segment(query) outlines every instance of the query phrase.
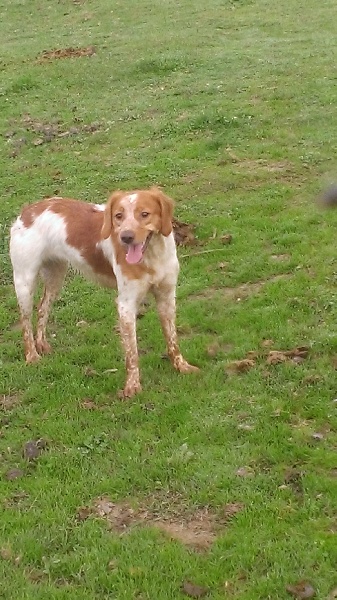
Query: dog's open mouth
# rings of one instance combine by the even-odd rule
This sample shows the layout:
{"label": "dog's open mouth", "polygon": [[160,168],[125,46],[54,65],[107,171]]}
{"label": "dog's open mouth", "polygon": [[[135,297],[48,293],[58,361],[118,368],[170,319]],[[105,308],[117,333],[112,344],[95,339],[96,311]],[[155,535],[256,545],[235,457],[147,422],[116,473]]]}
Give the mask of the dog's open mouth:
{"label": "dog's open mouth", "polygon": [[126,260],[128,264],[137,264],[141,262],[143,258],[144,253],[152,236],[152,231],[150,233],[144,242],[136,244],[129,244],[127,247]]}

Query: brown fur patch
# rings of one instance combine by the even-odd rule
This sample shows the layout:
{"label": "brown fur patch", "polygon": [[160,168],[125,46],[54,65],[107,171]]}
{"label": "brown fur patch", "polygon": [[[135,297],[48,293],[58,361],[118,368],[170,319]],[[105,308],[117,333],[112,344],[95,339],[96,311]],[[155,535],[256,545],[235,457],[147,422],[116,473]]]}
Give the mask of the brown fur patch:
{"label": "brown fur patch", "polygon": [[29,206],[24,208],[22,212],[21,217],[25,227],[29,228],[34,222],[36,218],[42,214],[47,209],[56,214],[64,218],[66,224],[67,234],[67,243],[78,250],[84,258],[96,273],[107,276],[112,280],[111,284],[115,286],[115,276],[111,264],[105,257],[101,249],[96,247],[97,242],[101,240],[101,233],[104,212],[96,209],[93,204],[71,199],[54,197]]}
{"label": "brown fur patch", "polygon": [[35,220],[40,215],[51,206],[51,199],[45,199],[36,203],[26,206],[22,210],[21,215],[21,219],[25,227],[27,228],[31,227]]}
{"label": "brown fur patch", "polygon": [[[78,201],[73,201],[70,205],[68,201],[60,206],[60,214],[65,217],[68,235],[66,240],[70,245],[78,249],[83,257],[95,272],[112,278],[115,286],[115,276],[111,264],[104,255],[101,249],[96,247],[101,238],[101,232],[103,221],[103,211],[97,210],[94,205]],[[58,205],[57,205],[51,209],[58,214]]]}

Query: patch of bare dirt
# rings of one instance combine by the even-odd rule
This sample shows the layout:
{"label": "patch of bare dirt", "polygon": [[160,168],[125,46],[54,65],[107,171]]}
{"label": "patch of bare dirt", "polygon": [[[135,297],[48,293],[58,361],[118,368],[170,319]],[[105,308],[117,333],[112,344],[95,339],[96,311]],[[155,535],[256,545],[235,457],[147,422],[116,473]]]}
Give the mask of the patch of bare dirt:
{"label": "patch of bare dirt", "polygon": [[[107,406],[106,404],[100,404],[96,403],[94,399],[88,397],[84,397],[79,403],[79,407],[84,410],[93,411],[102,411],[106,410]],[[117,370],[113,369],[110,369],[112,370],[107,370],[102,373],[116,372],[115,371]]]}
{"label": "patch of bare dirt", "polygon": [[264,340],[261,344],[262,348],[258,351],[249,351],[243,359],[229,362],[225,368],[228,375],[245,373],[255,366],[259,363],[264,363],[268,366],[272,366],[291,361],[295,364],[300,364],[308,357],[310,349],[306,346],[299,346],[289,350],[277,350],[269,349],[270,347],[271,340]]}
{"label": "patch of bare dirt", "polygon": [[[221,288],[218,288],[210,286],[200,291],[191,293],[189,297],[194,300],[212,299],[214,296],[223,291]],[[337,358],[336,360],[336,365],[337,363]]]}
{"label": "patch of bare dirt", "polygon": [[223,515],[225,522],[229,522],[230,521],[239,513],[244,510],[244,504],[240,502],[235,502],[237,503],[230,503],[226,504],[223,508]]}
{"label": "patch of bare dirt", "polygon": [[25,474],[23,470],[18,468],[12,468],[6,472],[4,476],[9,481],[13,481],[20,478],[24,476]]}
{"label": "patch of bare dirt", "polygon": [[5,545],[0,548],[0,557],[2,560],[10,562],[16,566],[20,565],[21,559],[21,555],[15,555],[10,545]]}
{"label": "patch of bare dirt", "polygon": [[180,245],[184,246],[189,245],[194,245],[196,242],[194,231],[195,229],[195,225],[181,222],[174,218],[172,222],[173,226],[173,231],[176,243],[178,246]]}
{"label": "patch of bare dirt", "polygon": [[208,346],[206,350],[207,354],[210,358],[214,358],[215,357],[220,353],[226,353],[230,352],[234,349],[234,345],[232,344],[221,344],[217,341],[212,343]]}
{"label": "patch of bare dirt", "polygon": [[262,171],[273,173],[293,172],[294,168],[293,164],[288,161],[283,160],[277,161],[268,160],[264,159],[256,159],[240,158],[229,146],[226,150],[226,155],[218,163],[223,164],[230,162],[236,165],[241,168],[251,172]]}
{"label": "patch of bare dirt", "polygon": [[10,411],[12,410],[19,404],[20,400],[19,396],[16,394],[10,394],[8,395],[1,395],[0,398],[0,408],[6,411]]}
{"label": "patch of bare dirt", "polygon": [[292,255],[288,254],[284,253],[285,254],[274,254],[270,256],[270,259],[275,262],[282,262],[290,260],[291,256]]}
{"label": "patch of bare dirt", "polygon": [[[59,120],[55,120],[48,122],[33,118],[29,114],[25,114],[20,121],[15,121],[12,129],[4,135],[10,148],[10,157],[15,158],[25,148],[31,146],[38,147],[44,144],[49,143],[56,139],[75,137],[85,134],[93,134],[102,129],[103,125],[99,122],[95,122],[87,124],[76,118],[73,124],[66,124]],[[58,170],[52,177],[57,180],[61,178],[61,174]]]}
{"label": "patch of bare dirt", "polygon": [[198,585],[188,580],[184,581],[181,587],[181,591],[186,595],[189,597],[194,598],[200,598],[206,596],[210,591],[210,589],[203,586]]}
{"label": "patch of bare dirt", "polygon": [[39,584],[46,581],[48,579],[48,575],[45,571],[41,569],[37,569],[32,567],[33,568],[26,568],[24,571],[25,576],[29,581],[31,583],[35,584]]}
{"label": "patch of bare dirt", "polygon": [[62,49],[56,49],[43,51],[37,58],[39,62],[68,58],[76,58],[92,56],[97,52],[94,46],[89,46],[87,47],[75,48],[71,47]]}
{"label": "patch of bare dirt", "polygon": [[236,475],[243,478],[247,478],[254,477],[254,471],[251,467],[247,466],[243,466],[238,469],[237,468]]}
{"label": "patch of bare dirt", "polygon": [[287,161],[270,161],[262,159],[258,159],[256,160],[244,160],[239,162],[238,166],[242,167],[250,171],[262,170],[271,173],[286,173],[293,172],[294,169],[292,164]]}
{"label": "patch of bare dirt", "polygon": [[240,285],[234,288],[226,287],[222,291],[226,299],[237,300],[235,301],[240,301],[248,297],[261,291],[266,282],[258,281],[259,282],[248,283]]}
{"label": "patch of bare dirt", "polygon": [[232,243],[233,239],[233,238],[232,234],[228,233],[223,235],[220,238],[221,243],[224,245],[228,245]]}
{"label": "patch of bare dirt", "polygon": [[126,503],[114,503],[105,497],[94,500],[93,510],[96,515],[107,520],[109,528],[121,534],[128,530],[134,525],[146,518],[146,512],[139,512]]}
{"label": "patch of bare dirt", "polygon": [[189,520],[182,519],[184,520],[178,521],[154,520],[151,524],[169,537],[180,542],[184,545],[189,546],[198,550],[208,550],[216,538],[214,514],[213,516],[205,509],[197,511]]}
{"label": "patch of bare dirt", "polygon": [[23,491],[19,491],[14,493],[10,497],[4,500],[4,507],[7,508],[16,508],[23,509],[29,498],[29,495],[25,492]]}
{"label": "patch of bare dirt", "polygon": [[260,292],[266,284],[276,282],[289,277],[289,274],[280,274],[271,277],[265,280],[261,280],[256,282],[248,283],[243,284],[233,288],[228,287],[221,290],[224,295],[226,299],[232,299],[238,301],[243,300],[251,295],[255,294]]}
{"label": "patch of bare dirt", "polygon": [[177,541],[197,551],[205,551],[209,549],[216,539],[218,531],[229,523],[245,506],[240,503],[227,504],[220,512],[213,511],[206,507],[196,509],[193,513],[188,513],[185,509],[175,506],[165,510],[165,502],[161,511],[156,510],[153,504],[146,508],[142,506],[135,508],[126,502],[114,503],[107,497],[96,498],[90,507],[80,507],[77,512],[77,520],[82,521],[92,516],[96,516],[105,519],[109,529],[121,535],[127,532],[135,526],[152,526],[170,538]]}
{"label": "patch of bare dirt", "polygon": [[100,129],[101,124],[98,122],[87,124],[82,123],[80,120],[76,120],[76,125],[73,125],[67,128],[62,121],[46,122],[32,118],[28,113],[23,118],[23,124],[26,130],[40,135],[54,137],[65,137],[85,132],[93,133]]}
{"label": "patch of bare dirt", "polygon": [[245,373],[255,366],[255,360],[246,358],[245,359],[233,361],[227,364],[226,368],[226,372],[230,374],[236,374]]}
{"label": "patch of bare dirt", "polygon": [[304,471],[299,470],[297,467],[291,467],[286,470],[284,477],[284,484],[280,485],[280,489],[287,488],[291,489],[291,490],[299,499],[303,498],[304,492],[304,486],[303,481]]}
{"label": "patch of bare dirt", "polygon": [[225,151],[226,153],[218,163],[220,165],[230,163],[234,164],[240,168],[250,172],[266,172],[275,173],[294,172],[294,166],[291,162],[283,160],[277,161],[278,160],[257,159],[241,158],[228,146]]}
{"label": "patch of bare dirt", "polygon": [[313,598],[316,595],[315,590],[309,582],[305,581],[301,581],[293,585],[286,585],[286,591],[293,596],[297,600],[305,600]]}
{"label": "patch of bare dirt", "polygon": [[265,280],[261,280],[256,282],[250,282],[233,287],[228,287],[218,288],[210,287],[200,292],[190,294],[191,299],[208,299],[213,297],[214,295],[219,294],[223,295],[226,300],[234,300],[238,302],[244,300],[252,295],[259,293],[265,285],[289,278],[290,274],[279,274],[271,277]]}
{"label": "patch of bare dirt", "polygon": [[288,351],[270,350],[266,359],[266,363],[269,365],[273,365],[288,361],[290,358],[294,362],[299,364],[304,361],[307,357],[309,352],[309,348],[305,346],[301,346]]}

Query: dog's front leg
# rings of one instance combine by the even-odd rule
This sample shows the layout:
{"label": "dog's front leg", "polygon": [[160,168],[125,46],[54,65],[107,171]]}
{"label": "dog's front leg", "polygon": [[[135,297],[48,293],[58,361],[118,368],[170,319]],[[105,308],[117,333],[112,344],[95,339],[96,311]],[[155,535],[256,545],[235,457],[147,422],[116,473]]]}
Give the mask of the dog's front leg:
{"label": "dog's front leg", "polygon": [[179,348],[176,329],[176,314],[175,291],[175,285],[163,284],[154,290],[159,316],[164,336],[166,340],[168,355],[173,366],[177,370],[183,373],[190,373],[199,371],[198,367],[189,364],[182,355]]}
{"label": "dog's front leg", "polygon": [[125,399],[131,397],[141,391],[138,354],[136,332],[136,307],[132,308],[125,305],[122,301],[118,301],[119,325],[121,338],[125,354],[126,373],[126,381],[122,395]]}

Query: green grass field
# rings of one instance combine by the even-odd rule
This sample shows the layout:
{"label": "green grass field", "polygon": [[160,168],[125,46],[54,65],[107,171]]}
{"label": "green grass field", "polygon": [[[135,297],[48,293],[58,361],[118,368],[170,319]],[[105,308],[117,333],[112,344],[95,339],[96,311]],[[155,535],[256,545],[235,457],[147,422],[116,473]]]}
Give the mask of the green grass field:
{"label": "green grass field", "polygon": [[[0,134],[1,138],[0,303],[0,598],[6,600],[177,600],[192,597],[241,600],[332,599],[337,597],[337,431],[336,427],[337,367],[337,212],[321,210],[315,199],[337,175],[336,144],[336,6],[334,1],[193,0],[115,0],[0,0]],[[202,370],[196,377],[177,374],[163,358],[164,344],[152,304],[138,324],[143,392],[128,402],[117,398],[125,376],[113,295],[71,274],[53,311],[49,331],[55,352],[34,366],[25,366],[8,250],[9,226],[23,204],[56,194],[102,203],[115,188],[129,189],[159,185],[176,200],[176,218],[194,226],[195,243],[179,248],[181,271],[178,292],[178,324],[183,355]]]}

